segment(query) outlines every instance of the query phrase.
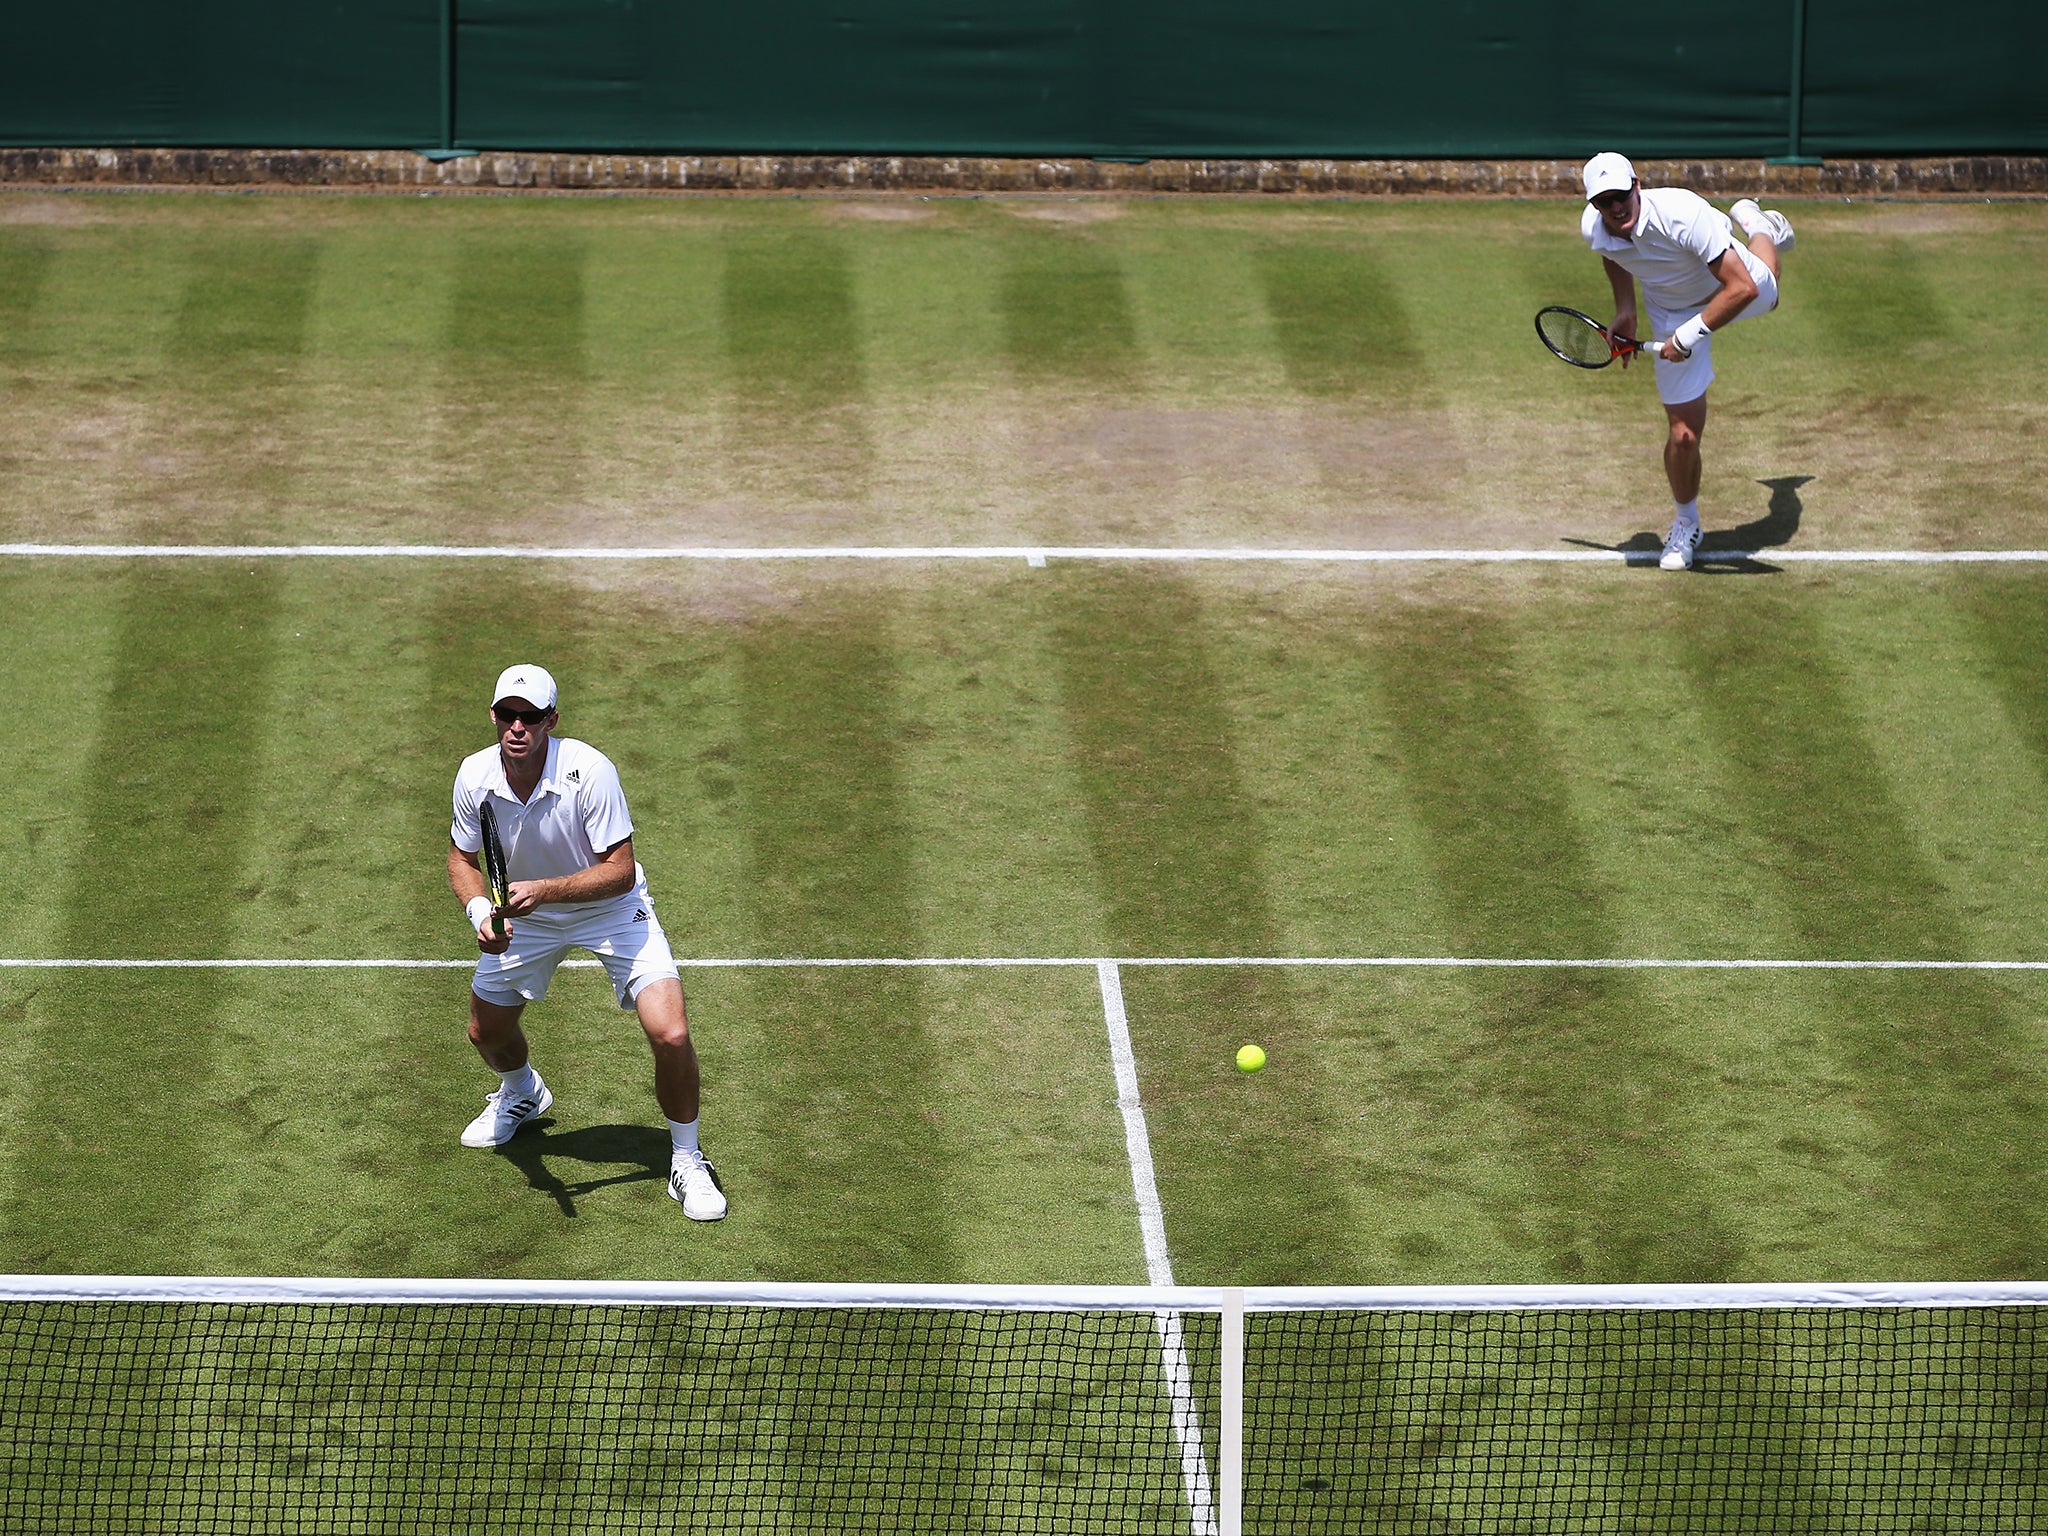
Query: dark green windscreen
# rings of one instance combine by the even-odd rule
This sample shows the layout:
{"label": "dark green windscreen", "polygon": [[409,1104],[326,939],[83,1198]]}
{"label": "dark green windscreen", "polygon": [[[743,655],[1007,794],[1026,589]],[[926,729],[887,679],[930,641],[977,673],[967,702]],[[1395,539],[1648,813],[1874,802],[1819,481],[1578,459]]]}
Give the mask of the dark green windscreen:
{"label": "dark green windscreen", "polygon": [[27,0],[5,7],[4,41],[0,41],[0,145],[142,145],[372,148],[429,146],[440,135],[441,0],[187,0],[71,0]]}
{"label": "dark green windscreen", "polygon": [[[1575,158],[1601,146],[1649,157],[2048,151],[2048,97],[2032,79],[2048,40],[2048,7],[2035,0],[1955,0],[1937,13],[1891,0],[1773,0],[1732,24],[1709,10],[1608,0],[1463,0],[1453,7],[1342,0],[784,0],[766,6],[683,0],[248,0],[80,0],[80,4],[16,6],[0,58],[0,144],[96,144],[428,147],[440,142],[446,112],[461,147],[565,150],[1231,156]],[[1792,144],[1794,21],[1805,16],[1799,143]]]}
{"label": "dark green windscreen", "polygon": [[1868,0],[1808,0],[1803,124],[1808,153],[1845,156],[1897,153],[1986,153],[2048,150],[2048,85],[2043,82],[2044,60],[2048,60],[2048,5],[1973,0],[1922,10]]}

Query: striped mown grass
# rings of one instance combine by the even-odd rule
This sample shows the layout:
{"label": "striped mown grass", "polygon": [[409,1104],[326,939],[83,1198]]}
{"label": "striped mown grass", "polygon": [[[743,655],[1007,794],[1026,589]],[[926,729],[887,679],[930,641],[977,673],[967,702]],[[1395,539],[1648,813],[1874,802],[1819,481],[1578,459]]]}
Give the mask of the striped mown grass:
{"label": "striped mown grass", "polygon": [[[2043,579],[2030,570],[1769,568],[1769,547],[2036,545],[2044,362],[2002,340],[2048,313],[2040,205],[1804,206],[1782,314],[1727,336],[1708,447],[1708,536],[1765,559],[1716,577],[1592,568],[997,567],[318,561],[0,561],[0,638],[18,783],[0,957],[460,957],[466,941],[440,874],[453,765],[486,738],[482,692],[505,661],[538,658],[564,679],[564,726],[620,763],[663,920],[685,956],[2039,958],[2048,696],[2039,674]],[[474,200],[55,197],[0,193],[0,540],[521,543],[1088,543],[1559,547],[1639,538],[1665,518],[1648,381],[1569,375],[1527,333],[1538,303],[1604,298],[1565,204],[1001,200]],[[494,1158],[453,1145],[488,1082],[461,1038],[461,972],[0,972],[0,1268],[1131,1281],[1145,1270],[1092,968],[996,971],[692,971],[686,979],[708,1067],[707,1136],[735,1191],[722,1228],[686,1230],[667,1200],[642,1042],[589,972],[566,972],[531,1021],[556,1123]],[[2034,1277],[2041,1271],[2042,982],[2034,973],[1126,969],[1124,982],[1177,1277],[1194,1282]],[[1229,1065],[1242,1039],[1272,1052],[1258,1078]]]}
{"label": "striped mown grass", "polygon": [[[1821,571],[1684,581],[1618,568],[1302,572],[1124,567],[627,568],[602,575],[500,562],[14,560],[0,574],[0,629],[17,666],[12,740],[37,789],[10,825],[23,885],[0,934],[6,956],[460,958],[465,940],[440,872],[452,765],[483,736],[487,678],[514,653],[542,656],[565,682],[564,727],[620,762],[662,917],[684,956],[1412,956],[1901,959],[2040,958],[2043,735],[2026,653],[2039,579],[1970,569]],[[462,972],[0,971],[6,1268],[1132,1281],[1144,1271],[1092,968],[984,971],[690,971],[686,980],[707,1064],[707,1138],[731,1177],[734,1217],[687,1231],[665,1196],[643,1044],[594,974],[566,971],[531,1020],[538,1060],[559,1095],[552,1127],[491,1157],[453,1140],[488,1082],[460,1036]],[[2037,973],[1133,969],[1123,979],[1177,1276],[1191,1283],[2033,1277],[2041,1270],[2042,981]],[[1244,1038],[1272,1053],[1256,1079],[1230,1064]]]}

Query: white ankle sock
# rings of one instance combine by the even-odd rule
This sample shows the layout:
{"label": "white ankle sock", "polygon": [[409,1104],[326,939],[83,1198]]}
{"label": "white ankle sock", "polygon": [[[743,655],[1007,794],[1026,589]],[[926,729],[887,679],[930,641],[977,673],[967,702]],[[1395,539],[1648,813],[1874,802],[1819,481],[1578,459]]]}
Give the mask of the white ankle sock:
{"label": "white ankle sock", "polygon": [[695,1119],[688,1122],[681,1122],[671,1119],[666,1122],[671,1130],[672,1146],[672,1155],[688,1152],[699,1152],[699,1120]]}
{"label": "white ankle sock", "polygon": [[1699,520],[1698,501],[1695,497],[1693,500],[1675,504],[1677,522],[1698,525]]}
{"label": "white ankle sock", "polygon": [[514,1070],[500,1074],[504,1095],[509,1099],[514,1099],[532,1094],[537,1088],[537,1079],[529,1062]]}

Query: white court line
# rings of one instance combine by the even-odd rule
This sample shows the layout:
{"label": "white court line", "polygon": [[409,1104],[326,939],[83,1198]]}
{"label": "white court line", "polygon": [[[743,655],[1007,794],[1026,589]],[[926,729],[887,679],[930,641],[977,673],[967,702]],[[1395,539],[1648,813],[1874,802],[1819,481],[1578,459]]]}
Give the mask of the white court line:
{"label": "white court line", "polygon": [[1109,1040],[1135,1198],[1137,1202],[1149,1284],[1159,1287],[1174,1284],[1164,1225],[1163,1208],[1157,1189],[1153,1162],[1117,962],[1107,960],[1095,962]]}
{"label": "white court line", "polygon": [[[1377,956],[1359,957],[1140,957],[791,957],[677,958],[677,966],[686,969],[808,968],[962,968],[1151,967],[1462,968],[1694,970],[2048,971],[2048,960],[2000,960],[1768,958],[1663,959],[1647,957],[1561,958]],[[473,967],[473,959],[223,958],[185,959],[0,957],[0,969],[452,969]],[[565,960],[565,968],[598,968],[596,960]]]}
{"label": "white court line", "polygon": [[[1101,561],[1355,563],[1585,563],[1642,565],[1655,563],[1659,552],[1600,549],[1343,549],[1231,547],[1199,548],[1095,546],[820,546],[757,547],[727,546],[571,547],[407,545],[123,545],[0,543],[0,556],[51,558],[383,558],[565,560],[569,561],[1020,560],[1039,568],[1051,560]],[[1696,564],[1741,562],[1923,564],[2048,562],[2048,549],[1986,550],[1700,550]]]}
{"label": "white court line", "polygon": [[[1095,962],[1130,1168],[1150,1286],[1172,1286],[1173,1280],[1164,1222],[1117,963],[1107,960]],[[1214,1483],[1206,1455],[1201,1420],[1194,1401],[1191,1364],[1187,1353],[1182,1315],[1177,1311],[1162,1311],[1155,1317],[1172,1426],[1180,1451],[1183,1480],[1194,1536],[1218,1536],[1219,1526]]]}

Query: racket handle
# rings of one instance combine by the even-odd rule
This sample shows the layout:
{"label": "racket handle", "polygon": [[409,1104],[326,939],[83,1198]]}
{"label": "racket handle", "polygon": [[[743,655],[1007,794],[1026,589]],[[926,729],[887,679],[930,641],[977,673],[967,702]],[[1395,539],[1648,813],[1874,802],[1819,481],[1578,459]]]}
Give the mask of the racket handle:
{"label": "racket handle", "polygon": [[503,937],[505,932],[504,920],[501,912],[494,910],[492,916],[492,929],[494,937]]}

